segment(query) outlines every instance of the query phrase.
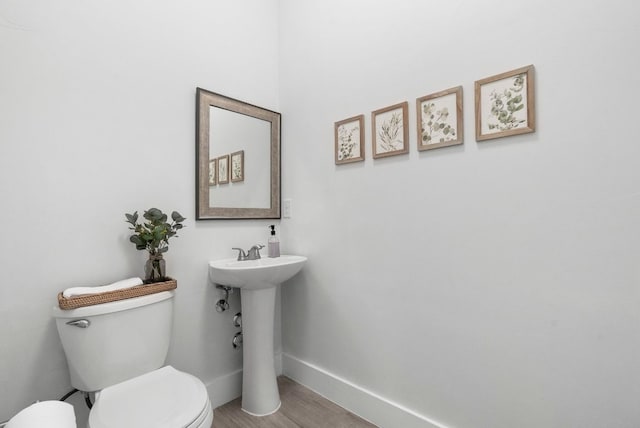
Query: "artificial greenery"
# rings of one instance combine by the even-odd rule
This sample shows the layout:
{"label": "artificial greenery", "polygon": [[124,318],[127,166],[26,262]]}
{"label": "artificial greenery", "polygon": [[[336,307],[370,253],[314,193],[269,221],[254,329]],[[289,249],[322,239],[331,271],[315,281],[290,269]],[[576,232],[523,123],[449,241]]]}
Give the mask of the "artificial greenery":
{"label": "artificial greenery", "polygon": [[162,254],[168,251],[168,242],[171,237],[177,236],[177,231],[184,227],[182,222],[186,219],[176,211],[171,213],[172,222],[169,224],[167,215],[157,208],[151,208],[143,213],[143,217],[146,221],[138,223],[138,215],[137,211],[132,214],[125,214],[127,223],[131,224],[130,230],[134,230],[134,234],[130,236],[129,241],[135,244],[137,250],[146,250],[152,255],[157,255]]}

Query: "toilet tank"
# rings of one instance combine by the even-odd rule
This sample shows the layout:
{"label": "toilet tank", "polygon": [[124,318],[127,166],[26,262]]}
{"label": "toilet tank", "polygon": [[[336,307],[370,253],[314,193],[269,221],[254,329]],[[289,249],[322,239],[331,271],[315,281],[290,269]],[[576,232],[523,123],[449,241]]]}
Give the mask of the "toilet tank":
{"label": "toilet tank", "polygon": [[97,391],[131,378],[154,370],[163,366],[169,347],[172,325],[174,290],[69,310],[63,310],[54,306],[53,313],[69,367],[72,386],[82,391],[89,392]]}

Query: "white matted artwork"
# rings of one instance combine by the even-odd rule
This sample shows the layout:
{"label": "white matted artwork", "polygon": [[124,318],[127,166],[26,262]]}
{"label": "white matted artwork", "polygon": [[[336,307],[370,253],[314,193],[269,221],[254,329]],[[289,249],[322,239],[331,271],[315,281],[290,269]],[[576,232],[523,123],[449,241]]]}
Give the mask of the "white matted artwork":
{"label": "white matted artwork", "polygon": [[364,160],[364,115],[360,115],[334,123],[335,145],[335,164],[341,164],[362,161]]}
{"label": "white matted artwork", "polygon": [[475,82],[476,124],[476,140],[479,141],[526,133],[535,132],[534,71],[533,65],[523,67],[483,79]]}
{"label": "white matted artwork", "polygon": [[231,182],[239,182],[244,181],[244,149],[230,154],[231,167],[230,171],[231,175]]}
{"label": "white matted artwork", "polygon": [[209,173],[208,178],[209,176],[208,182],[209,186],[213,186],[217,184],[216,167],[216,159],[210,159],[209,164]]}
{"label": "white matted artwork", "polygon": [[224,155],[217,158],[217,178],[218,184],[225,184],[229,182],[229,155]]}
{"label": "white matted artwork", "polygon": [[463,143],[463,132],[462,85],[418,98],[416,101],[416,107],[418,114],[417,126],[418,134],[418,151],[426,150],[455,145]]}
{"label": "white matted artwork", "polygon": [[373,157],[378,158],[408,153],[408,103],[404,102],[372,112],[372,141]]}

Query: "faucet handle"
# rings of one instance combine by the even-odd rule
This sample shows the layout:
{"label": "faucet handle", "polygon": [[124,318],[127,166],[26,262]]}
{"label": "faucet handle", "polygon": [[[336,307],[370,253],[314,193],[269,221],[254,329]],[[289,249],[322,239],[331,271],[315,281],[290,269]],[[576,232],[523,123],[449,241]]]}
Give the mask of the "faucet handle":
{"label": "faucet handle", "polygon": [[260,244],[255,244],[257,245],[252,246],[248,253],[247,258],[250,260],[254,260],[259,259],[261,258],[260,251],[265,246]]}
{"label": "faucet handle", "polygon": [[242,248],[235,248],[235,247],[231,249],[233,250],[237,250],[239,251],[237,261],[242,261],[247,259],[247,255],[245,252]]}

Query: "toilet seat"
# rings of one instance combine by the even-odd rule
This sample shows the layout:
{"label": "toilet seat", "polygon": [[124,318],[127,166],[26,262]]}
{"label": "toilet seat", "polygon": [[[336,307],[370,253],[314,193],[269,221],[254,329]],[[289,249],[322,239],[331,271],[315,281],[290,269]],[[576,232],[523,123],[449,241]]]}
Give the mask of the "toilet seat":
{"label": "toilet seat", "polygon": [[170,366],[166,366],[154,371],[106,388],[99,393],[89,416],[88,428],[209,428],[213,418],[213,413],[205,386],[199,379],[191,375],[177,370]]}

